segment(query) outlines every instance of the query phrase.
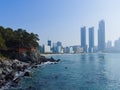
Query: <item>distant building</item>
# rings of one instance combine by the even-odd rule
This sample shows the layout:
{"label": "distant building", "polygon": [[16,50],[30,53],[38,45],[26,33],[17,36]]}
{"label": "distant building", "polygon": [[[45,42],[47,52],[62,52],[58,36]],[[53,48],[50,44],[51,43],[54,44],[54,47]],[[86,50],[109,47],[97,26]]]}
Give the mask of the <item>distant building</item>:
{"label": "distant building", "polygon": [[78,45],[74,45],[76,46],[72,46],[74,53],[83,53],[83,48]]}
{"label": "distant building", "polygon": [[74,53],[73,48],[74,47],[69,47],[69,53],[73,54]]}
{"label": "distant building", "polygon": [[97,52],[98,50],[98,46],[94,46],[94,52]]}
{"label": "distant building", "polygon": [[111,52],[116,52],[116,48],[112,47],[112,41],[108,41],[106,44],[105,51],[106,52],[110,53]]}
{"label": "distant building", "polygon": [[43,46],[44,52],[45,53],[53,53],[51,51],[51,47],[47,45],[45,45]]}
{"label": "distant building", "polygon": [[58,41],[57,43],[53,43],[53,45],[52,49],[53,53],[63,53],[63,51],[62,42]]}
{"label": "distant building", "polygon": [[106,48],[109,49],[107,48],[112,48],[112,41],[108,41],[106,44]]}
{"label": "distant building", "polygon": [[83,48],[81,47],[77,47],[76,53],[83,53]]}
{"label": "distant building", "polygon": [[64,53],[69,53],[73,54],[74,52],[73,47],[71,46],[69,47],[64,48]]}
{"label": "distant building", "polygon": [[102,19],[99,23],[98,36],[98,51],[102,51],[103,52],[105,48],[105,23]]}
{"label": "distant building", "polygon": [[87,52],[87,51],[86,38],[86,27],[82,27],[81,30],[81,47],[83,48],[83,52]]}
{"label": "distant building", "polygon": [[90,27],[92,28],[89,28],[89,52],[92,53],[94,52],[94,27]]}
{"label": "distant building", "polygon": [[53,43],[53,45],[52,49],[53,53],[57,53],[57,44],[55,43]]}
{"label": "distant building", "polygon": [[69,47],[64,47],[63,52],[65,53],[69,53]]}
{"label": "distant building", "polygon": [[39,46],[40,52],[40,53],[44,53],[44,48],[43,47],[45,46]]}
{"label": "distant building", "polygon": [[63,51],[62,42],[58,41],[58,42],[53,44],[53,52],[56,53],[63,53]]}
{"label": "distant building", "polygon": [[61,48],[62,50],[61,46],[57,46],[57,53],[61,53]]}
{"label": "distant building", "polygon": [[52,47],[51,46],[51,40],[48,40],[48,46]]}
{"label": "distant building", "polygon": [[120,53],[120,38],[117,40],[115,40],[114,45],[113,47],[112,45],[112,41],[108,41],[106,44],[106,47],[105,52],[112,53]]}
{"label": "distant building", "polygon": [[56,49],[57,47],[57,52],[55,53],[63,53],[63,49],[62,46],[57,46]]}
{"label": "distant building", "polygon": [[57,46],[62,46],[62,42],[58,41],[57,44]]}
{"label": "distant building", "polygon": [[120,49],[120,38],[117,40],[115,40],[114,47]]}

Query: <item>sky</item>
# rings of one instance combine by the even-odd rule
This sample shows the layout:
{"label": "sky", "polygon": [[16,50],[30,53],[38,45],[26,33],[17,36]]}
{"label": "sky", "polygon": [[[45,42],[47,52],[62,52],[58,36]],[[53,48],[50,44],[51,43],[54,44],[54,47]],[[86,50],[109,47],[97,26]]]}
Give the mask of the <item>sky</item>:
{"label": "sky", "polygon": [[[112,42],[120,37],[120,0],[0,0],[0,24],[1,26],[13,28],[15,30],[19,28],[21,28],[27,30],[28,32],[32,32],[39,35],[40,40],[39,43],[42,44],[47,44],[47,40],[49,39],[53,42],[61,41],[64,46],[79,45],[80,45],[80,28],[84,26],[86,26],[86,28],[88,33],[88,29],[90,27],[94,26],[95,32],[95,45],[97,45],[97,39],[98,25],[99,21],[103,19],[105,21],[106,43],[108,40],[112,40]],[[88,37],[87,37],[87,41],[88,43]]]}

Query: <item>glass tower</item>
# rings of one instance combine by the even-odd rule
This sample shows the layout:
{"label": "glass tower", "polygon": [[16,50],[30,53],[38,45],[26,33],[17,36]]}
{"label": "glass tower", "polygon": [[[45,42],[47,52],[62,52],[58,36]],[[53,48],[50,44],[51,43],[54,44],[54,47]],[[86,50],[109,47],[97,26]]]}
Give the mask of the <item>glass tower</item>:
{"label": "glass tower", "polygon": [[105,48],[105,24],[104,20],[101,20],[99,23],[98,36],[98,51],[99,51],[103,52]]}
{"label": "glass tower", "polygon": [[92,28],[89,28],[89,52],[92,53],[94,52],[94,27],[90,27]]}
{"label": "glass tower", "polygon": [[86,38],[86,27],[82,27],[81,30],[81,47],[83,48],[83,52],[87,52],[87,51]]}
{"label": "glass tower", "polygon": [[48,40],[48,46],[52,47],[51,46],[51,40]]}

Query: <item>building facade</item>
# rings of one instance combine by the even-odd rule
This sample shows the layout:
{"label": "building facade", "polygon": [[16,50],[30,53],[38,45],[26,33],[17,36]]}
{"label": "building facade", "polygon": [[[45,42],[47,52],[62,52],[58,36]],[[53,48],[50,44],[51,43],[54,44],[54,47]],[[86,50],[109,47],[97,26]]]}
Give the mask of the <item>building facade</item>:
{"label": "building facade", "polygon": [[93,53],[94,51],[94,27],[90,27],[92,28],[89,28],[89,53]]}
{"label": "building facade", "polygon": [[107,48],[112,48],[112,41],[108,41],[106,44],[106,48],[109,49]]}
{"label": "building facade", "polygon": [[47,45],[44,45],[43,47],[44,53],[53,53],[51,51],[51,47]]}
{"label": "building facade", "polygon": [[48,40],[48,46],[52,47],[51,46],[51,40]]}
{"label": "building facade", "polygon": [[86,38],[86,27],[82,27],[81,30],[81,47],[83,48],[83,52],[87,52],[87,51]]}
{"label": "building facade", "polygon": [[105,46],[105,24],[104,20],[101,20],[99,23],[98,36],[98,51],[104,52]]}

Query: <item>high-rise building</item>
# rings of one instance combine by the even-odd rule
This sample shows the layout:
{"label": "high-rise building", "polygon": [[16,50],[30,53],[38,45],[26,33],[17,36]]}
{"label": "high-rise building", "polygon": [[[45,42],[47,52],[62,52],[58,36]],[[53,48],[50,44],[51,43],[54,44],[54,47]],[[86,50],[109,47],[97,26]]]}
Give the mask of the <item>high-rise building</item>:
{"label": "high-rise building", "polygon": [[104,20],[101,20],[99,23],[98,36],[98,51],[99,51],[103,52],[105,48],[105,24]]}
{"label": "high-rise building", "polygon": [[62,46],[62,42],[58,41],[57,44],[57,46]]}
{"label": "high-rise building", "polygon": [[86,38],[86,27],[82,27],[81,30],[81,47],[83,48],[83,52],[87,52],[87,51]]}
{"label": "high-rise building", "polygon": [[120,38],[117,40],[115,40],[114,45],[115,48],[119,49],[120,47]]}
{"label": "high-rise building", "polygon": [[48,40],[48,46],[52,47],[51,46],[51,40]]}
{"label": "high-rise building", "polygon": [[106,47],[107,49],[112,47],[112,41],[109,41],[106,43]]}
{"label": "high-rise building", "polygon": [[52,49],[53,53],[57,53],[57,44],[55,43],[53,43],[53,45]]}
{"label": "high-rise building", "polygon": [[89,51],[90,53],[94,52],[94,27],[90,27],[92,28],[89,28]]}
{"label": "high-rise building", "polygon": [[45,45],[43,46],[44,52],[45,53],[53,53],[51,51],[51,47],[47,45]]}

